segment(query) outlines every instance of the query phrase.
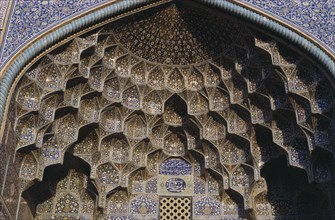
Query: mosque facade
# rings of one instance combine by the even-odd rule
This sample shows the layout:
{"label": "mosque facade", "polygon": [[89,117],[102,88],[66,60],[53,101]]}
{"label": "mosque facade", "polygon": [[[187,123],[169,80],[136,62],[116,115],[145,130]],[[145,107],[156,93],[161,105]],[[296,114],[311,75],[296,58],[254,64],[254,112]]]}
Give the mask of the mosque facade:
{"label": "mosque facade", "polygon": [[[334,31],[335,3],[331,1],[318,2],[310,8],[304,1],[292,1],[291,7],[283,2],[223,1],[200,0],[196,1],[173,0],[151,1],[70,1],[40,1],[38,12],[41,18],[45,11],[51,12],[48,22],[39,21],[26,8],[35,8],[28,1],[6,2],[0,3],[0,8],[8,7],[1,15],[4,20],[2,34],[0,89],[1,118],[0,141],[0,219],[39,220],[63,219],[100,220],[168,220],[289,219],[335,219],[334,132],[334,79],[335,75],[334,50]],[[274,9],[280,8],[283,13],[294,7],[315,13],[315,19],[308,20],[309,27],[291,11],[284,16]],[[328,12],[328,23],[321,27],[316,24],[318,15]],[[31,16],[34,23],[24,23],[19,27],[21,16]],[[291,21],[283,20],[289,14]],[[33,35],[23,35],[23,30]],[[52,9],[46,6],[58,6]]]}

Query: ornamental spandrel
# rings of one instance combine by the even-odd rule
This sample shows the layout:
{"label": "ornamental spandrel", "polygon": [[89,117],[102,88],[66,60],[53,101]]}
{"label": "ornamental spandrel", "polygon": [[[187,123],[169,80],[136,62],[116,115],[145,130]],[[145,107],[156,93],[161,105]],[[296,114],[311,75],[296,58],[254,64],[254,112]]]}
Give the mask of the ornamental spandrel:
{"label": "ornamental spandrel", "polygon": [[14,112],[15,146],[11,146],[17,158],[18,190],[28,204],[36,219],[167,219],[169,215],[173,219],[309,219],[318,217],[331,219],[332,201],[334,141],[334,87],[325,71],[295,49],[291,48],[234,18],[188,4],[171,3],[142,11],[112,22],[75,38],[41,58],[22,78],[15,92],[15,105],[11,108]]}

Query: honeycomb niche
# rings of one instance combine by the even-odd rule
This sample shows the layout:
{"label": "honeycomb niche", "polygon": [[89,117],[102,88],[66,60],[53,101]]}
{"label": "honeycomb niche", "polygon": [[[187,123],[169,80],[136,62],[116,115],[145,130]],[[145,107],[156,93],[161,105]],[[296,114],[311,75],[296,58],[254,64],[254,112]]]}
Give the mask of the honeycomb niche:
{"label": "honeycomb niche", "polygon": [[333,219],[334,208],[334,87],[327,74],[299,52],[229,16],[183,2],[160,5],[117,20],[76,38],[46,55],[24,74],[16,89],[7,129],[9,135],[14,141],[3,144],[15,162],[11,167],[14,173],[7,181],[19,195],[9,193],[3,196],[11,212],[19,204],[20,209],[31,213],[32,219],[108,219],[113,220],[140,219],[193,219],[197,220],[250,219]]}

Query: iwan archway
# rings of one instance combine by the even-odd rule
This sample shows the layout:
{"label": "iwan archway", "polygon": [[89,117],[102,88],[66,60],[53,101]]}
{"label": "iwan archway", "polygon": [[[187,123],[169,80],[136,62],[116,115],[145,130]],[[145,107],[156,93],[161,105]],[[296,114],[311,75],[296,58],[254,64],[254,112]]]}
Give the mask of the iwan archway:
{"label": "iwan archway", "polygon": [[2,152],[10,156],[3,188],[4,201],[13,218],[22,219],[214,219],[333,219],[334,183],[334,86],[329,66],[315,63],[312,56],[297,47],[287,45],[284,40],[247,23],[221,11],[185,1],[163,1],[140,8],[94,26],[59,44],[36,59],[21,76],[15,87],[8,111],[3,141],[5,148]]}

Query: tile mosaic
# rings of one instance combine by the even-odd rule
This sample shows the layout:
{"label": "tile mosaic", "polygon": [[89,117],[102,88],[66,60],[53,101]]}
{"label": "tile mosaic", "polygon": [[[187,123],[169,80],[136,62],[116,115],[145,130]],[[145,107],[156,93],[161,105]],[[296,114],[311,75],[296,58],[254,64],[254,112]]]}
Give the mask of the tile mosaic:
{"label": "tile mosaic", "polygon": [[5,220],[9,219],[9,217],[5,208],[3,204],[0,203],[0,220]]}
{"label": "tile mosaic", "polygon": [[[10,1],[8,0],[4,0],[0,1],[0,28],[1,30],[4,26],[6,15],[6,14],[9,9]],[[1,36],[1,31],[0,34]]]}
{"label": "tile mosaic", "polygon": [[[71,0],[15,0],[12,9],[9,24],[5,34],[5,40],[3,41],[3,45],[1,53],[1,59],[0,64],[2,64],[12,56],[16,52],[20,45],[23,45],[31,40],[43,32],[64,20],[89,10],[107,1],[108,0],[77,0],[79,1]],[[1,2],[4,4],[0,4],[0,26],[4,17],[3,15],[5,10],[2,9],[5,5],[6,0]]]}
{"label": "tile mosaic", "polygon": [[183,160],[179,159],[172,158],[165,161],[160,165],[160,174],[167,175],[190,175],[192,171],[192,166]]}
{"label": "tile mosaic", "polygon": [[242,2],[248,3],[252,6],[255,6],[261,9],[267,13],[272,14],[278,17],[286,22],[293,24],[296,28],[301,30],[330,48],[335,53],[335,41],[334,37],[335,29],[335,0],[243,0]]}
{"label": "tile mosaic", "polygon": [[[107,0],[81,0],[77,1],[71,0],[41,0],[37,1],[31,0],[14,0],[11,13],[0,52],[0,66],[4,64],[17,50],[21,46],[27,43],[46,30],[51,28],[61,21],[89,10],[103,3],[107,2]],[[335,52],[335,42],[334,38],[335,26],[335,4],[334,0],[291,0],[287,1],[281,0],[242,0],[242,2],[249,4],[277,17],[291,24],[316,39],[331,50]],[[4,24],[7,10],[9,10],[9,0],[2,0],[0,3],[0,31]]]}

